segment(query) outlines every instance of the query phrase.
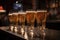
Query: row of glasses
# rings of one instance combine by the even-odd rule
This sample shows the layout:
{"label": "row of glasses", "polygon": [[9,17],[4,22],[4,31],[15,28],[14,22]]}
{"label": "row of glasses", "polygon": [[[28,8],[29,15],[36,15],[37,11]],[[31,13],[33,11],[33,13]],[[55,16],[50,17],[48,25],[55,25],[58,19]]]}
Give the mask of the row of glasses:
{"label": "row of glasses", "polygon": [[[27,17],[27,22],[29,26],[31,26],[27,29],[29,29],[29,32],[28,32],[31,37],[32,39],[33,37],[33,40],[35,35],[36,37],[40,35],[40,38],[43,40],[45,40],[45,34],[46,36],[45,30],[46,22],[47,14],[47,10],[41,10],[33,11],[29,10],[31,11],[26,11],[27,13],[26,17],[27,15],[26,19]],[[34,27],[35,18],[37,21],[37,28]],[[30,24],[31,25],[29,25],[29,24]]]}
{"label": "row of glasses", "polygon": [[[45,10],[40,10],[34,11],[30,10],[30,11],[23,12],[13,13],[9,13],[9,20],[11,24],[10,25],[10,30],[16,32],[17,34],[17,32],[21,34],[21,35],[25,37],[26,35],[26,39],[30,39],[31,37],[31,40],[33,39],[35,35],[41,35],[42,39],[46,38],[44,37],[45,35],[45,29],[46,23],[47,11]],[[37,28],[35,27],[34,26],[35,18],[37,21]],[[26,24],[28,25],[25,25]],[[27,35],[28,35],[28,36],[27,37]]]}

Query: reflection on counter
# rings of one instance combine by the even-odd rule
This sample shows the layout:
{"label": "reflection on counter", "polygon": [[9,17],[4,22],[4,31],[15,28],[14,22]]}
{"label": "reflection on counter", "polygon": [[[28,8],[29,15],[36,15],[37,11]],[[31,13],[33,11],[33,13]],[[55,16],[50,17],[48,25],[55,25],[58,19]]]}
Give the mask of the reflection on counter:
{"label": "reflection on counter", "polygon": [[[45,36],[42,35],[42,33],[38,27],[35,27],[33,31],[33,34],[35,35],[31,36],[29,32],[31,32],[31,30],[29,31],[24,31],[24,35],[22,36],[22,34],[18,33],[17,33],[10,31],[9,27],[0,27],[0,30],[2,30],[9,33],[19,37],[23,37],[24,39],[29,40],[60,40],[60,30],[55,30],[46,28],[45,31],[45,35],[43,31],[43,33]],[[29,28],[27,26],[25,27]],[[28,30],[30,29],[26,29]],[[19,30],[19,32],[20,32],[20,31]]]}

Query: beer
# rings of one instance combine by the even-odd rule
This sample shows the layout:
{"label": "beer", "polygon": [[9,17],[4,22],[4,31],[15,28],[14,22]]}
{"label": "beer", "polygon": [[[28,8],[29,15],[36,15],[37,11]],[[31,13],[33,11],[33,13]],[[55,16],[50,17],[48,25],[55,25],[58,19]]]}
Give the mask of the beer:
{"label": "beer", "polygon": [[9,21],[12,22],[13,21],[13,17],[12,14],[7,15],[9,16]]}
{"label": "beer", "polygon": [[23,24],[21,23],[25,24],[25,17],[26,13],[24,12],[19,12],[18,17],[18,18],[19,23]]}
{"label": "beer", "polygon": [[18,13],[11,13],[13,14],[12,17],[13,15],[12,19],[13,17],[13,22],[16,24],[18,24]]}
{"label": "beer", "polygon": [[27,23],[34,23],[35,15],[36,12],[34,11],[26,11],[27,15],[26,13],[26,17]]}
{"label": "beer", "polygon": [[43,28],[41,29],[45,29],[46,23],[47,11],[45,10],[40,10],[39,12],[38,10],[36,15],[37,23],[38,25],[36,26],[41,26],[40,29]]}

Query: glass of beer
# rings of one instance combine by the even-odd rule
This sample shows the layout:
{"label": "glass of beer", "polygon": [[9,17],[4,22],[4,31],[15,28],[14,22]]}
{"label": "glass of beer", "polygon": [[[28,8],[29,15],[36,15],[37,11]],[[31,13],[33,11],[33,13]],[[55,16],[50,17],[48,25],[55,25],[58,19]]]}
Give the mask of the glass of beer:
{"label": "glass of beer", "polygon": [[43,26],[41,27],[46,26],[46,22],[47,12],[46,10],[37,10],[36,19],[37,19],[37,23],[38,25],[36,26]]}
{"label": "glass of beer", "polygon": [[13,21],[15,26],[18,25],[18,13],[12,13],[14,15],[12,15],[13,17]]}
{"label": "glass of beer", "polygon": [[9,13],[8,15],[9,17],[9,21],[11,25],[13,22],[13,16],[12,15],[14,14]]}
{"label": "glass of beer", "polygon": [[33,11],[26,11],[27,14],[26,15],[27,25],[34,25],[35,17],[35,13],[37,12]]}
{"label": "glass of beer", "polygon": [[22,12],[24,11],[20,12],[19,11],[18,17],[18,21],[20,28],[21,29],[19,29],[21,34],[23,35],[25,30],[25,20],[26,12]]}
{"label": "glass of beer", "polygon": [[24,12],[20,12],[19,11],[18,18],[19,25],[25,25],[25,17],[26,13]]}
{"label": "glass of beer", "polygon": [[14,12],[15,13],[11,13],[10,15],[10,12],[8,16],[9,16],[10,25],[9,29],[10,29],[15,32],[15,27],[17,27],[18,23],[18,14]]}
{"label": "glass of beer", "polygon": [[33,38],[34,30],[34,24],[36,11],[30,10],[32,11],[26,11],[27,15],[26,13],[26,18],[28,29],[27,27],[28,33],[28,35],[32,38]]}
{"label": "glass of beer", "polygon": [[14,26],[13,21],[13,16],[12,15],[14,14],[10,13],[8,15],[10,25],[9,28],[10,31],[13,31],[13,24]]}
{"label": "glass of beer", "polygon": [[37,10],[36,18],[37,20],[37,26],[39,27],[40,33],[43,39],[45,38],[45,32],[46,20],[47,14],[47,10]]}

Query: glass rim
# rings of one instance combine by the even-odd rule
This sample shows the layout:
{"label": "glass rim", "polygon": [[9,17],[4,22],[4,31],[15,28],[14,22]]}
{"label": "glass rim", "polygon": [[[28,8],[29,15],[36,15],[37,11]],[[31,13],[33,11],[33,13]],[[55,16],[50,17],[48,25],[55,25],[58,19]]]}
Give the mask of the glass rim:
{"label": "glass rim", "polygon": [[18,15],[18,13],[12,13],[12,15]]}
{"label": "glass rim", "polygon": [[32,10],[27,10],[26,13],[33,13],[31,12],[38,13],[36,11]]}
{"label": "glass rim", "polygon": [[14,15],[10,13],[9,13],[8,15]]}
{"label": "glass rim", "polygon": [[47,12],[47,10],[37,10],[37,12]]}
{"label": "glass rim", "polygon": [[26,14],[26,12],[18,12],[18,14]]}

